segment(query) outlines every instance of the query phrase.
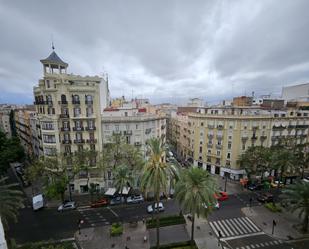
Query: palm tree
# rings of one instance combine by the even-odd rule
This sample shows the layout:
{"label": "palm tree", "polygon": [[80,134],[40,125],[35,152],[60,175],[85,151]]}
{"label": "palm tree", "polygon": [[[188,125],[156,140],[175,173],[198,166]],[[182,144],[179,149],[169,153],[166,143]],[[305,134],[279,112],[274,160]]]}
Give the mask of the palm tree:
{"label": "palm tree", "polygon": [[177,200],[184,211],[190,213],[192,216],[191,241],[192,245],[194,241],[194,225],[195,217],[197,214],[197,217],[201,216],[206,218],[211,210],[215,205],[215,200],[214,196],[216,191],[216,185],[213,177],[206,171],[202,169],[194,167],[188,168],[190,169],[183,170],[179,180],[176,185],[176,189],[175,194]]}
{"label": "palm tree", "polygon": [[299,211],[299,215],[300,219],[303,215],[303,224],[302,229],[305,233],[306,232],[308,231],[309,211],[309,183],[302,181],[290,186],[283,190],[282,198],[284,198],[288,204],[288,209],[292,212]]}
{"label": "palm tree", "polygon": [[263,178],[265,171],[269,170],[270,161],[271,153],[270,149],[265,147],[259,146],[252,146],[247,149],[244,154],[241,154],[238,160],[238,161],[243,169],[245,169],[249,177],[252,175],[259,175]]}
{"label": "palm tree", "polygon": [[129,186],[127,185],[132,186],[133,180],[130,169],[126,166],[125,165],[121,165],[121,166],[116,167],[114,171],[114,179],[113,183],[117,190],[120,190],[120,194],[122,198],[123,196],[123,188]]}
{"label": "palm tree", "polygon": [[14,221],[15,222],[17,221],[18,209],[22,208],[23,206],[23,193],[20,191],[16,189],[17,184],[6,184],[5,182],[7,178],[1,178],[0,181],[0,214],[4,227],[8,228],[8,220],[10,219]]}
{"label": "palm tree", "polygon": [[[155,195],[155,201],[157,206],[159,206],[160,198],[160,193],[166,191],[168,182],[168,177],[172,175],[177,175],[175,168],[165,162],[165,146],[160,138],[153,138],[147,141],[148,146],[147,149],[148,149],[147,154],[148,158],[144,167],[141,180],[141,185],[143,190],[147,193],[147,191],[152,191]],[[156,232],[157,236],[156,247],[159,248],[160,242],[159,225],[160,227],[159,220],[159,213],[157,213],[156,218]]]}

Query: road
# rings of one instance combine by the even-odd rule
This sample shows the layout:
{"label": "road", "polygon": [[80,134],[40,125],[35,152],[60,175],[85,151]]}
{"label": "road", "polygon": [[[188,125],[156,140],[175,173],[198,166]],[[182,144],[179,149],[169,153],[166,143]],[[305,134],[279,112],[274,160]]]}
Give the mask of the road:
{"label": "road", "polygon": [[[27,207],[21,210],[18,220],[18,223],[10,225],[10,229],[8,233],[9,237],[14,239],[19,243],[34,241],[53,239],[63,239],[73,237],[74,232],[77,230],[77,223],[79,219],[84,220],[83,228],[103,225],[107,225],[113,222],[118,221],[128,222],[152,216],[146,213],[146,207],[151,203],[143,203],[141,204],[136,204],[117,206],[113,206],[93,209],[91,208],[79,208],[76,210],[68,211],[61,213],[57,212],[56,208],[48,208],[34,212],[31,208]],[[249,205],[250,196],[254,198],[257,196],[253,193],[248,192],[244,192],[239,194],[230,196],[229,200],[222,202],[220,210],[215,211],[210,215],[209,219],[214,220],[230,218],[237,216],[239,218],[242,214],[239,208]],[[166,200],[168,201],[163,201],[165,209],[163,215],[179,214],[180,209],[174,200]],[[259,202],[253,201],[252,205],[259,205]]]}

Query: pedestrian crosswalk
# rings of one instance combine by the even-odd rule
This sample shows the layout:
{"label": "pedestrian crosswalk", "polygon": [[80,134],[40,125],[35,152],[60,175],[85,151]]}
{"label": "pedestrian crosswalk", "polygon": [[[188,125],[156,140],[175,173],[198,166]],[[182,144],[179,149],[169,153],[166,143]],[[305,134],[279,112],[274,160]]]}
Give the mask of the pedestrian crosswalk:
{"label": "pedestrian crosswalk", "polygon": [[273,247],[281,245],[282,248],[283,241],[279,240],[273,240],[271,241],[264,242],[258,243],[254,243],[244,246],[237,247],[234,249],[247,249],[264,248],[262,247],[267,248],[272,247],[273,249]]}
{"label": "pedestrian crosswalk", "polygon": [[236,217],[238,218],[225,219],[221,220],[211,221],[209,223],[210,226],[216,235],[217,237],[224,238],[238,236],[248,234],[261,232],[261,229],[254,224],[248,217]]}

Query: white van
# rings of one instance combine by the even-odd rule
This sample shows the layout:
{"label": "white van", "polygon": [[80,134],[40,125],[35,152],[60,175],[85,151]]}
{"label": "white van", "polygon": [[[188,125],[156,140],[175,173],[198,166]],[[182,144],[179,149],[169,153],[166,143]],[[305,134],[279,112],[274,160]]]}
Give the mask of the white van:
{"label": "white van", "polygon": [[41,194],[37,194],[39,195],[33,196],[32,200],[33,208],[34,211],[38,210],[44,207],[44,202],[43,195]]}

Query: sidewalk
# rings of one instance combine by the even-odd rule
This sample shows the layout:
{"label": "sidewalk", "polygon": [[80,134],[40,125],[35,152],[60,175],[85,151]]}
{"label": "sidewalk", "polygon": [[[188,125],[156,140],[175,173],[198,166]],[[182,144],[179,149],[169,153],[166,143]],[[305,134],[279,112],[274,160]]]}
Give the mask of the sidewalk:
{"label": "sidewalk", "polygon": [[[265,233],[273,237],[284,240],[290,240],[302,238],[309,237],[309,234],[305,235],[298,232],[293,226],[300,223],[302,221],[293,215],[283,210],[282,213],[274,213],[270,211],[263,206],[256,206],[251,208],[248,207],[242,208],[242,212],[253,220],[255,224],[259,226]],[[274,229],[274,235],[272,235],[272,223],[274,219],[276,221],[276,225]]]}
{"label": "sidewalk", "polygon": [[239,181],[235,181],[231,179],[227,178],[227,179],[217,175],[215,175],[216,180],[217,178],[218,188],[222,191],[224,191],[225,187],[225,181],[226,183],[226,192],[230,195],[237,193],[243,192],[244,191]]}
{"label": "sidewalk", "polygon": [[[212,231],[209,225],[207,220],[202,218],[197,218],[196,216],[195,221],[195,228],[194,239],[199,249],[222,249],[222,245],[218,245],[218,239],[216,236]],[[186,228],[190,238],[191,238],[191,230],[192,224],[190,220],[185,216],[186,220]]]}
{"label": "sidewalk", "polygon": [[[103,226],[99,227],[82,229],[80,234],[76,231],[75,237],[78,244],[82,249],[108,249],[112,248],[117,249],[123,249],[127,246],[130,249],[136,248],[145,249],[149,249],[150,245],[149,244],[149,235],[144,223],[138,222],[136,227],[132,227],[130,224],[126,223],[124,225],[124,232],[121,236],[111,237],[109,232],[110,226]],[[145,243],[144,241],[144,236],[148,237]],[[128,237],[130,238],[128,241]]]}

